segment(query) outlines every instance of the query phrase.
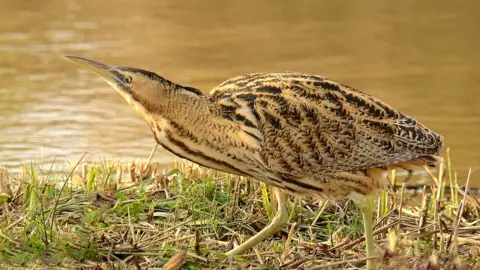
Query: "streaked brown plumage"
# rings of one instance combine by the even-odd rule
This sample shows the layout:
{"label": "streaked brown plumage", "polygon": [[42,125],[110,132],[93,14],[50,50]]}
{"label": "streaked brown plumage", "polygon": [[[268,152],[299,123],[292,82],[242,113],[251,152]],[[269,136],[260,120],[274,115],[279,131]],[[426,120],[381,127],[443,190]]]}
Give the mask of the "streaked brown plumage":
{"label": "streaked brown plumage", "polygon": [[[391,169],[398,166],[410,169],[412,165],[432,165],[440,159],[436,156],[442,148],[443,138],[436,134],[415,120],[399,112],[377,99],[365,93],[322,77],[298,73],[269,73],[245,75],[228,80],[212,90],[210,100],[218,107],[223,117],[236,124],[246,133],[247,140],[253,141],[259,147],[249,149],[260,157],[260,162],[251,161],[251,170],[259,171],[260,175],[251,176],[292,192],[320,197],[327,195],[332,198],[342,198],[348,196],[351,191],[366,195],[376,188],[383,188],[386,182],[370,178],[380,169]],[[265,177],[267,171],[270,177]]]}
{"label": "streaked brown plumage", "polygon": [[[118,91],[150,125],[156,141],[170,152],[204,166],[240,175],[248,176],[275,186],[279,210],[276,219],[263,231],[229,253],[233,255],[242,253],[277,230],[286,222],[285,197],[280,189],[293,194],[332,199],[366,195],[386,187],[387,183],[385,174],[388,170],[399,167],[410,170],[416,166],[433,165],[441,161],[439,154],[443,145],[443,138],[418,122],[368,94],[319,76],[297,73],[263,73],[244,75],[227,80],[216,87],[207,95],[196,89],[176,84],[148,71],[126,67],[113,67],[82,58],[68,56],[70,60],[98,74]],[[367,236],[367,245],[372,241]]]}

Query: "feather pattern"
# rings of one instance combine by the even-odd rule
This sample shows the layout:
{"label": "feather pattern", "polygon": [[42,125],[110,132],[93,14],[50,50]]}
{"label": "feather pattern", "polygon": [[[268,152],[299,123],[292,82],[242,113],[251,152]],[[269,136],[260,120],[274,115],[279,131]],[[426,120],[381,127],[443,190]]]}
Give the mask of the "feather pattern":
{"label": "feather pattern", "polygon": [[341,198],[356,194],[364,195],[385,188],[388,183],[385,173],[394,168],[413,170],[419,166],[432,165],[441,161],[439,154],[443,146],[443,138],[414,119],[403,114],[376,98],[363,92],[320,76],[292,72],[247,74],[229,79],[217,86],[208,95],[192,87],[186,87],[172,82],[152,72],[128,67],[111,67],[88,60],[81,60],[102,75],[106,67],[116,77],[112,81],[107,74],[107,79],[127,101],[149,124],[158,143],[173,154],[210,168],[254,178],[285,190],[296,195],[307,195],[324,198]]}
{"label": "feather pattern", "polygon": [[[375,188],[383,188],[387,183],[378,179],[371,179],[368,169],[401,167],[409,163],[417,166],[434,164],[442,160],[437,156],[443,146],[443,138],[412,118],[403,114],[376,98],[363,92],[323,77],[299,73],[256,73],[237,77],[227,80],[212,90],[209,98],[218,108],[224,118],[237,123],[248,135],[248,140],[256,141],[255,145],[265,167],[262,169],[271,173],[276,180],[286,183],[283,188],[292,189],[294,193],[306,193],[294,185],[304,182],[305,189],[310,189],[314,186],[321,187],[323,193],[337,194],[336,188],[351,187],[352,191],[364,194]],[[285,179],[292,180],[290,184]]]}

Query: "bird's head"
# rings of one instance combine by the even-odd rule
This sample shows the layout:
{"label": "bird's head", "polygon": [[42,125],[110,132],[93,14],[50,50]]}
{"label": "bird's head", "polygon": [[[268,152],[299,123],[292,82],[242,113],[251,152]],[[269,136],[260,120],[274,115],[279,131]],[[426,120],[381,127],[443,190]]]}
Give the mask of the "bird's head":
{"label": "bird's head", "polygon": [[111,66],[87,59],[75,56],[64,56],[69,60],[74,63],[85,68],[99,76],[120,93],[128,103],[136,109],[140,113],[144,115],[147,112],[161,112],[171,100],[180,100],[182,95],[199,95],[203,94],[199,90],[187,87],[183,87],[173,83],[154,73],[144,70],[128,67]]}

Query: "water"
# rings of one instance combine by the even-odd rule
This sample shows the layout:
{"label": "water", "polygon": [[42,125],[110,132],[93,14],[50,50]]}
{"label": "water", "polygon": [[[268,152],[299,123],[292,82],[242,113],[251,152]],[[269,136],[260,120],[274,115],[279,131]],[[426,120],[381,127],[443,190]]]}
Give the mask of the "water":
{"label": "water", "polygon": [[[131,66],[154,71],[171,80],[207,91],[228,78],[244,73],[282,71],[298,71],[322,75],[373,94],[445,136],[447,146],[452,148],[453,163],[462,177],[470,166],[475,170],[480,167],[480,88],[480,46],[477,23],[480,2],[460,3],[441,1],[434,4],[418,1],[388,2],[377,0],[366,3],[359,1],[326,2],[320,1],[285,2],[271,1],[141,1],[82,1],[78,0],[22,1],[0,0],[0,120],[0,164],[13,167],[30,160],[43,162],[77,160],[87,151],[87,159],[111,158],[119,160],[146,159],[154,143],[149,127],[141,120],[117,93],[97,77],[63,59],[64,54],[83,56],[109,64]],[[154,160],[167,164],[173,161],[174,156],[159,148]],[[480,186],[480,179],[473,179],[474,184]]]}

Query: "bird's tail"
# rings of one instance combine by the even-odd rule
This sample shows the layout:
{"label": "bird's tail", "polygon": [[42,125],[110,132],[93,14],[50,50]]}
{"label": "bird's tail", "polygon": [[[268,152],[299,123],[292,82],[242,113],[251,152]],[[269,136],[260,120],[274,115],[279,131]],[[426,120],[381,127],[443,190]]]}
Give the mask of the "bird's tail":
{"label": "bird's tail", "polygon": [[393,164],[390,165],[392,170],[393,169],[400,168],[408,171],[412,171],[421,169],[425,166],[426,166],[434,168],[439,164],[444,162],[443,157],[434,155],[424,155],[426,156],[422,156],[406,161]]}

